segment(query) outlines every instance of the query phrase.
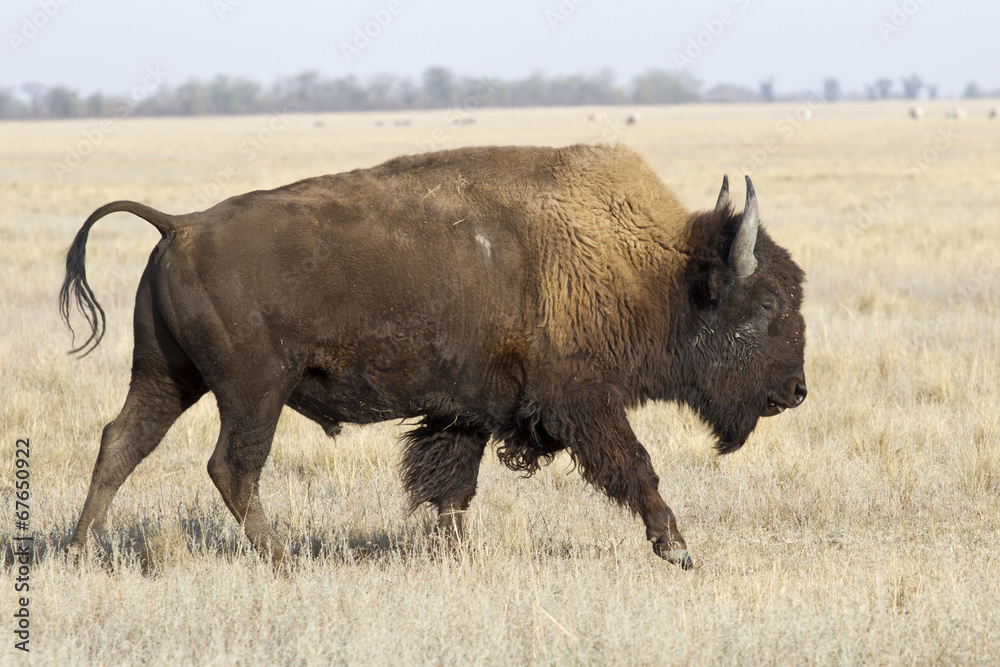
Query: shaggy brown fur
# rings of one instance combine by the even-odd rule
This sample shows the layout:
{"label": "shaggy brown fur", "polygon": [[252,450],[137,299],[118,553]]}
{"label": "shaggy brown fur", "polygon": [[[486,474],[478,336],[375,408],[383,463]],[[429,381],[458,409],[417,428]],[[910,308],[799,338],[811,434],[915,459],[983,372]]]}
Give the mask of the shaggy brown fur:
{"label": "shaggy brown fur", "polygon": [[[84,350],[100,343],[104,316],[85,279],[84,254],[89,227],[111,211],[129,211],[153,223],[163,236],[151,255],[137,295],[132,383],[123,411],[105,430],[89,493],[71,546],[82,547],[89,529],[100,530],[115,491],[178,416],[207,390],[217,397],[223,427],[208,472],[254,544],[278,562],[285,554],[260,505],[257,483],[281,409],[287,404],[336,434],[340,424],[422,416],[404,444],[403,478],[413,503],[435,502],[444,528],[456,528],[475,491],[480,458],[491,435],[499,441],[498,454],[507,466],[530,474],[557,452],[567,448],[586,479],[643,518],[657,554],[688,567],[691,562],[671,511],[661,500],[648,454],[632,433],[624,411],[647,400],[678,400],[693,406],[715,430],[721,452],[739,449],[759,419],[804,399],[801,271],[756,223],[756,198],[740,216],[728,208],[728,189],[715,211],[690,215],[637,154],[623,147],[573,146],[559,149],[533,147],[473,148],[397,158],[377,167],[301,181],[281,188],[233,197],[202,213],[173,217],[132,202],[117,202],[98,209],[85,223],[69,251],[60,307],[68,323],[71,300],[85,313],[92,331]],[[735,270],[729,253],[738,228],[754,232],[740,267],[757,265],[752,274]]]}

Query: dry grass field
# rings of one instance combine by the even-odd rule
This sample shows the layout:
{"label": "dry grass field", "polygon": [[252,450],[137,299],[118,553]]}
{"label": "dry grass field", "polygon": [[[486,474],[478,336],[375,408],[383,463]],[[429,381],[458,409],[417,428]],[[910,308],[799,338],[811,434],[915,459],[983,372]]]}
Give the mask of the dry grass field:
{"label": "dry grass field", "polygon": [[[0,490],[0,547],[7,551],[15,534],[15,440],[30,437],[31,526],[36,556],[30,568],[30,654],[14,650],[15,568],[0,567],[0,664],[988,664],[1000,657],[1000,123],[987,120],[985,102],[962,121],[946,120],[944,101],[916,122],[894,103],[794,104],[642,108],[642,121],[626,127],[622,109],[589,123],[582,109],[481,111],[471,125],[450,125],[444,112],[180,119],[89,120],[0,124]],[[742,451],[717,458],[706,428],[684,408],[655,404],[632,413],[632,424],[654,459],[664,498],[677,514],[697,567],[687,573],[654,557],[640,523],[582,482],[564,455],[531,479],[520,479],[487,454],[463,544],[447,553],[431,538],[432,510],[408,514],[397,471],[399,423],[347,428],[336,441],[290,410],[283,416],[261,484],[263,502],[276,529],[300,552],[294,572],[277,575],[251,552],[205,471],[219,428],[211,395],[187,412],[120,490],[95,557],[75,567],[62,554],[85,496],[102,428],[121,408],[129,378],[133,295],[157,231],[125,213],[97,224],[88,245],[88,278],[108,315],[109,331],[100,349],[82,360],[65,355],[71,341],[56,312],[65,250],[88,213],[110,200],[135,199],[172,213],[198,209],[233,194],[376,163],[401,153],[474,144],[564,144],[622,141],[640,150],[690,209],[710,208],[726,171],[742,204],[742,173],[752,168],[764,224],[806,270],[808,400],[798,409],[763,421]]]}

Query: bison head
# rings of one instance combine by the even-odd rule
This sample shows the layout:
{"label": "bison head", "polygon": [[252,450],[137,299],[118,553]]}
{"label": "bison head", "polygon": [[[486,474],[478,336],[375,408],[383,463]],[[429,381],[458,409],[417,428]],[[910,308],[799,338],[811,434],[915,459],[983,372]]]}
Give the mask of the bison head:
{"label": "bison head", "polygon": [[709,423],[718,439],[717,448],[721,454],[741,448],[761,417],[772,416],[800,404],[806,396],[803,362],[806,328],[800,312],[804,274],[786,250],[774,243],[759,223],[757,202],[752,183],[747,176],[747,197],[743,214],[735,214],[729,205],[728,182],[725,178],[715,211],[697,215],[692,226],[694,252],[687,273],[690,315],[682,332],[686,378],[681,398]]}

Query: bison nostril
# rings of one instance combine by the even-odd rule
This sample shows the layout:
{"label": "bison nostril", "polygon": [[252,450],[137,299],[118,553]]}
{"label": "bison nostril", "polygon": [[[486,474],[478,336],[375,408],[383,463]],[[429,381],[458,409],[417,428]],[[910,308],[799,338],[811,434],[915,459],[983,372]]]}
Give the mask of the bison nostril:
{"label": "bison nostril", "polygon": [[795,402],[796,406],[802,403],[806,397],[808,392],[806,386],[803,384],[796,383],[794,391],[795,397]]}

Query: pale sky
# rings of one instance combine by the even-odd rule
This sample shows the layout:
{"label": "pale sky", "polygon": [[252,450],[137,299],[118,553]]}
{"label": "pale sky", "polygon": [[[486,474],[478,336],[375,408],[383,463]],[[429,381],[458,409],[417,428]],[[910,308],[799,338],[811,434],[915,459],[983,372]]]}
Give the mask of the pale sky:
{"label": "pale sky", "polygon": [[[914,73],[939,86],[941,96],[960,95],[971,80],[984,90],[1000,90],[1000,3],[990,0],[714,0],[707,2],[576,0],[508,0],[504,2],[445,0],[363,0],[344,2],[237,0],[178,0],[173,2],[122,0],[4,0],[0,8],[0,88],[18,88],[25,83],[64,84],[85,93],[123,94],[142,81],[149,68],[162,73],[165,84],[175,86],[193,78],[208,80],[219,74],[247,77],[268,86],[277,78],[315,69],[325,78],[354,74],[364,82],[380,72],[417,78],[429,66],[444,66],[459,74],[513,79],[540,72],[550,75],[591,74],[610,67],[620,84],[650,68],[683,69],[704,82],[704,90],[722,81],[757,88],[759,81],[773,76],[777,93],[805,90],[828,77],[838,78],[844,91],[858,91],[882,75],[897,80]],[[358,50],[345,56],[344,44]]]}

